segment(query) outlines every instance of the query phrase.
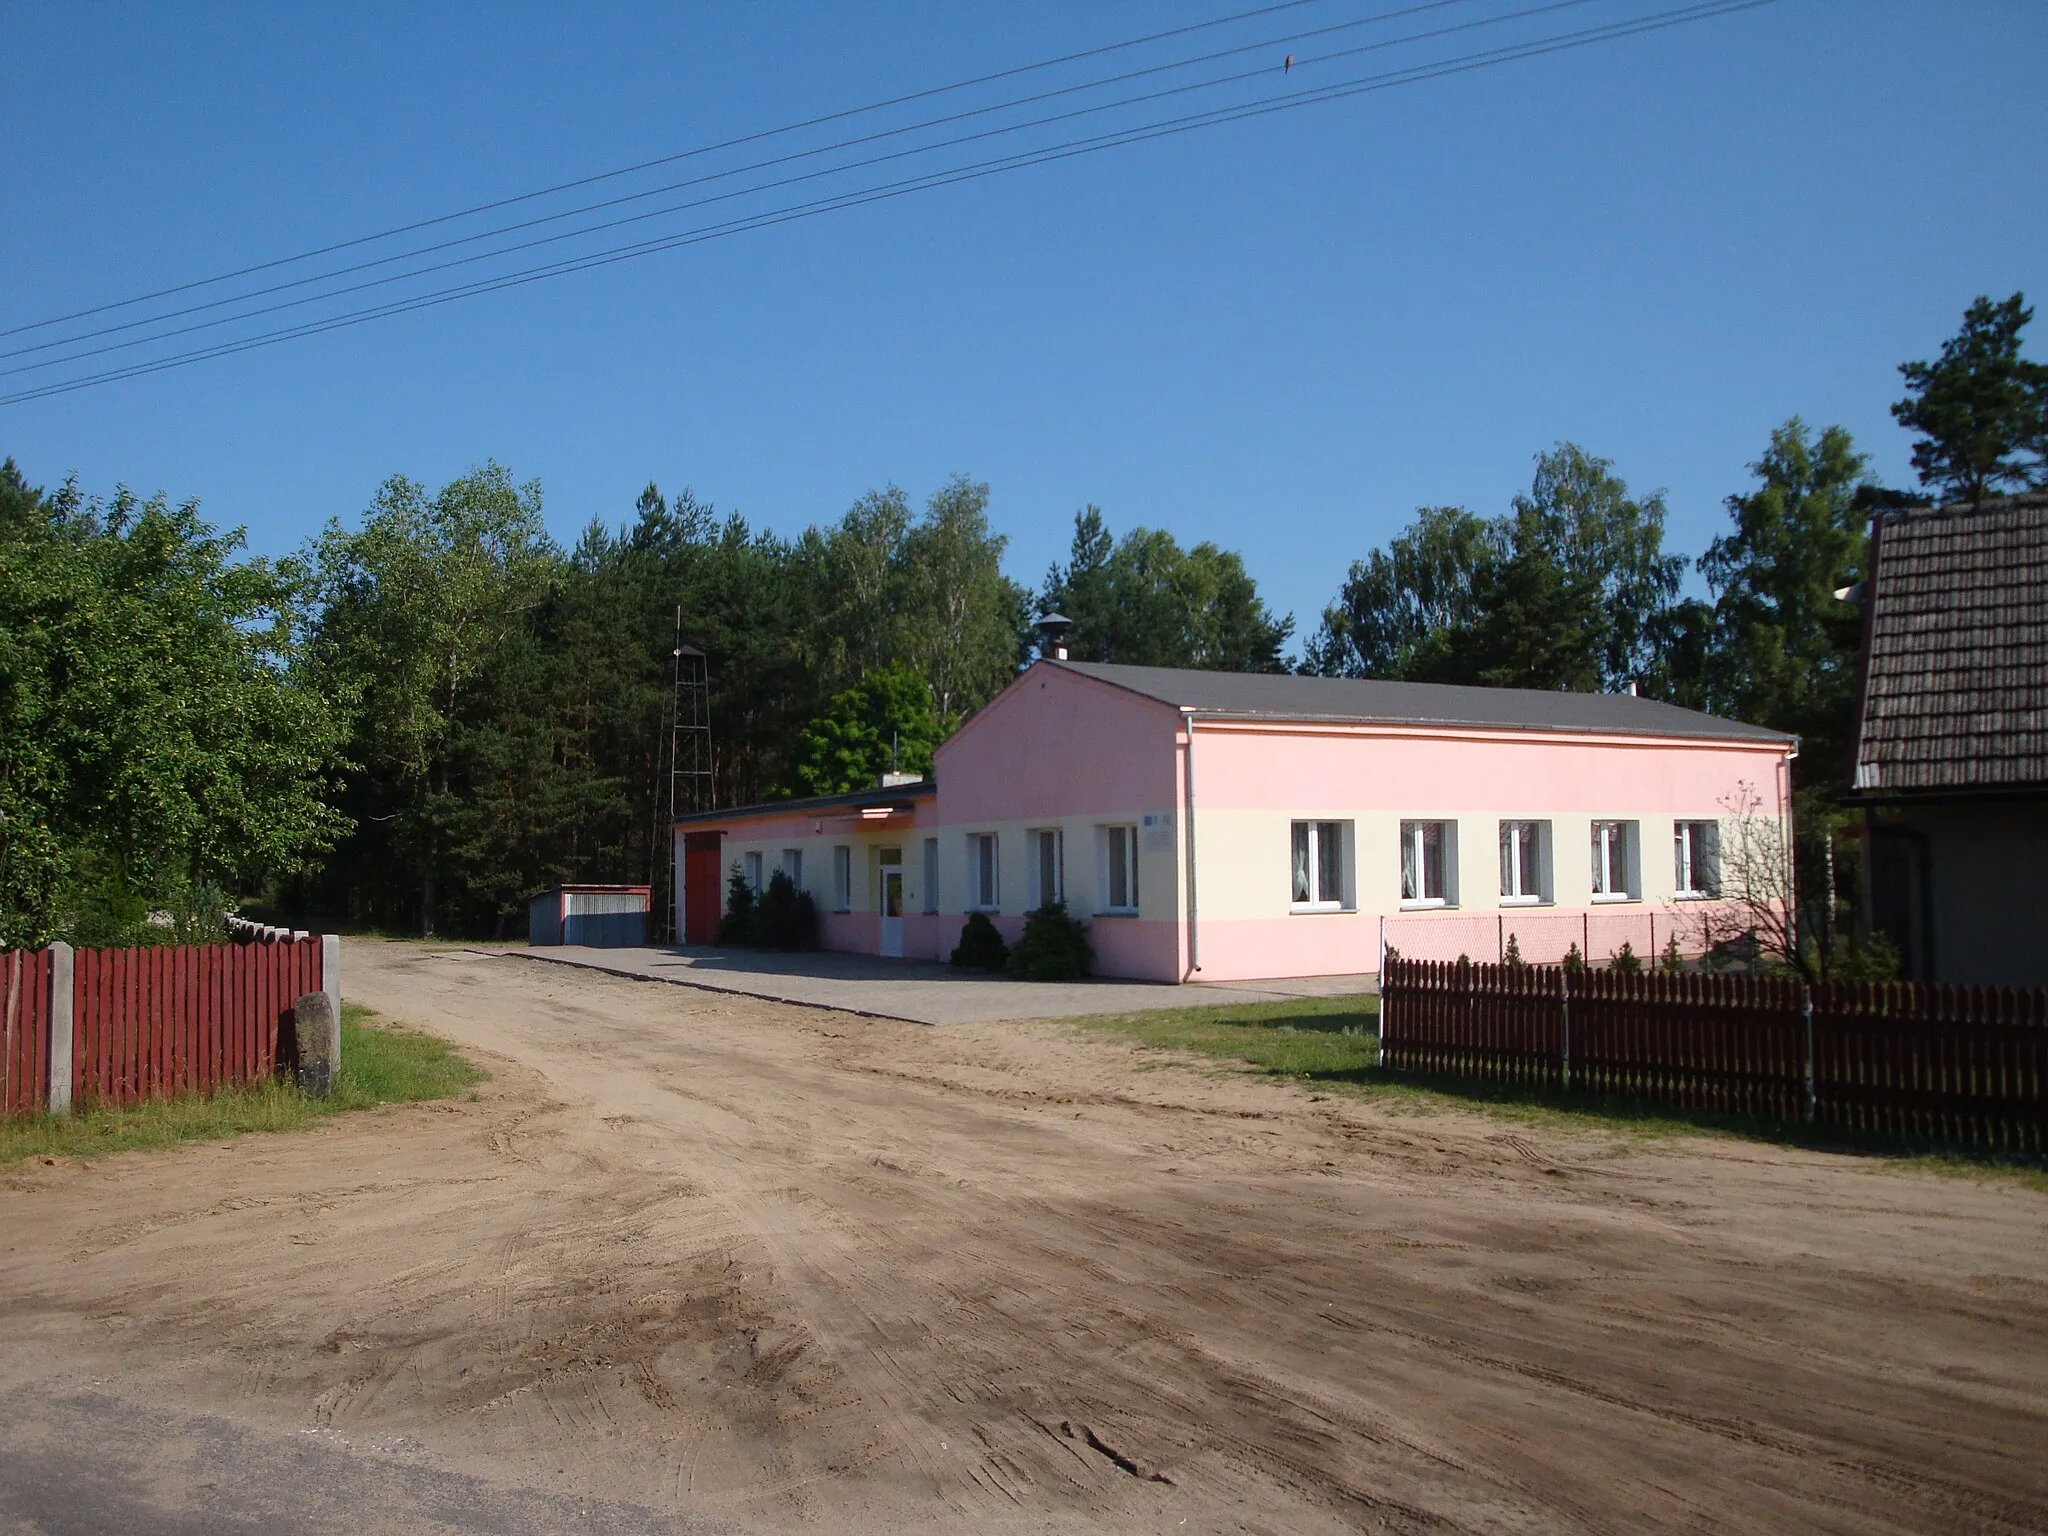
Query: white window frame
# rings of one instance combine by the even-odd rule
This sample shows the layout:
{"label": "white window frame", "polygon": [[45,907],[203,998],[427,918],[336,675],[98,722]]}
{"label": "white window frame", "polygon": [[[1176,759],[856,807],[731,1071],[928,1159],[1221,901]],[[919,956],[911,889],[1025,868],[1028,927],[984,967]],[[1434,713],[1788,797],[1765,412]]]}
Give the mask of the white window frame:
{"label": "white window frame", "polygon": [[933,915],[939,912],[940,859],[939,854],[939,840],[935,837],[926,837],[923,842],[922,881],[921,903],[923,912],[927,915]]}
{"label": "white window frame", "polygon": [[[1064,878],[1064,841],[1063,828],[1031,828],[1026,835],[1028,864],[1027,873],[1027,910],[1036,911],[1051,903],[1065,901]],[[1049,841],[1052,849],[1051,870],[1053,890],[1044,890],[1046,871],[1046,846]]]}
{"label": "white window frame", "polygon": [[[1418,877],[1416,895],[1402,895],[1399,906],[1404,910],[1434,909],[1457,906],[1457,871],[1458,865],[1457,824],[1454,820],[1422,818],[1402,821],[1400,825],[1401,847],[1400,869],[1404,879],[1412,849]],[[1441,888],[1435,896],[1426,893],[1426,866],[1423,855],[1428,829],[1438,829],[1441,861]]]}
{"label": "white window frame", "polygon": [[758,851],[750,851],[743,854],[742,864],[745,881],[751,890],[758,896],[764,892],[764,855]]}
{"label": "white window frame", "polygon": [[783,848],[781,852],[781,868],[784,873],[788,874],[795,889],[800,892],[804,889],[803,870],[803,850],[799,848]]}
{"label": "white window frame", "polygon": [[[1138,854],[1138,827],[1133,824],[1113,824],[1098,826],[1098,890],[1097,911],[1106,915],[1133,916],[1138,915],[1140,898]],[[1117,901],[1113,850],[1122,851],[1125,879],[1124,901]]]}
{"label": "white window frame", "polygon": [[833,849],[833,910],[841,913],[851,911],[852,893],[852,850],[849,844],[834,844]]}
{"label": "white window frame", "polygon": [[[1641,901],[1639,823],[1630,820],[1600,819],[1592,822],[1589,849],[1589,871],[1592,881],[1592,901],[1598,904]],[[1613,890],[1614,839],[1619,839],[1625,889]]]}
{"label": "white window frame", "polygon": [[[1720,896],[1718,821],[1711,819],[1674,821],[1674,897],[1679,900],[1706,900]],[[1703,866],[1706,878],[1703,884],[1698,880]]]}
{"label": "white window frame", "polygon": [[[1333,819],[1291,821],[1287,854],[1289,910],[1294,913],[1338,912],[1351,908],[1353,883],[1351,878],[1352,822]],[[1305,870],[1307,900],[1300,899],[1295,876]],[[1336,891],[1328,890],[1328,877],[1334,872]],[[1329,843],[1335,838],[1334,858]]]}
{"label": "white window frame", "polygon": [[967,861],[967,900],[964,904],[965,911],[999,912],[1001,904],[1000,877],[1000,836],[994,832],[973,832],[966,835]]}
{"label": "white window frame", "polygon": [[[1511,876],[1516,891],[1502,890],[1499,899],[1501,906],[1526,906],[1554,903],[1554,887],[1552,877],[1552,830],[1550,821],[1521,818],[1501,821],[1499,834],[1503,860],[1503,885],[1508,884]],[[1524,867],[1526,848],[1520,834],[1523,829],[1533,829],[1536,861],[1532,879],[1528,878],[1531,872]],[[1519,888],[1534,885],[1533,893]]]}

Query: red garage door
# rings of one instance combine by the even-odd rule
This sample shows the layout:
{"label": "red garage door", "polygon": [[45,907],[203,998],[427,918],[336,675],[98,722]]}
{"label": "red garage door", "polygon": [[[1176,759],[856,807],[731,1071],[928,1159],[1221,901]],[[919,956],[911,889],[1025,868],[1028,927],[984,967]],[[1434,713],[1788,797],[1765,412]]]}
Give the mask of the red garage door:
{"label": "red garage door", "polygon": [[715,940],[717,923],[722,911],[722,880],[720,864],[722,833],[685,833],[684,851],[684,943],[711,945]]}

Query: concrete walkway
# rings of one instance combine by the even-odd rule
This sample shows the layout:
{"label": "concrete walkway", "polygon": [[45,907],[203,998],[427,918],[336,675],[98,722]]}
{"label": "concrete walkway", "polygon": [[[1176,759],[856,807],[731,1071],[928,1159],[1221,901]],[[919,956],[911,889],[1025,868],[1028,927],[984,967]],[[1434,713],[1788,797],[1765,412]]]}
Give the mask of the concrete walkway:
{"label": "concrete walkway", "polygon": [[1377,978],[1369,975],[1276,980],[1245,983],[1176,985],[1109,980],[1039,983],[963,972],[935,963],[828,952],[792,954],[700,948],[593,949],[576,946],[479,949],[480,953],[596,969],[631,977],[934,1025],[1039,1018],[1055,1018],[1221,1004],[1263,1003],[1305,996],[1342,996],[1376,992]]}

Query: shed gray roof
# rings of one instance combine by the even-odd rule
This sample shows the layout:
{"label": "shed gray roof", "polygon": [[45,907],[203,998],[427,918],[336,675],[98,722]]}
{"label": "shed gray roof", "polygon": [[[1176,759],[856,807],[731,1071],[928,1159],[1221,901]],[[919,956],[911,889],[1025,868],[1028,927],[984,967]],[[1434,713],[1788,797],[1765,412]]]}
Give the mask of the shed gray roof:
{"label": "shed gray roof", "polygon": [[1603,733],[1792,744],[1792,736],[1637,696],[1268,674],[1232,673],[1069,661],[1049,663],[1185,710],[1290,720],[1471,727],[1512,730]]}
{"label": "shed gray roof", "polygon": [[673,822],[677,827],[722,821],[742,816],[775,815],[815,815],[884,807],[908,808],[910,802],[936,793],[936,780],[928,779],[901,785],[869,788],[827,796],[794,798],[678,815]]}
{"label": "shed gray roof", "polygon": [[1965,507],[1885,514],[1874,523],[1857,736],[1856,787],[1866,793],[1998,791],[2048,786],[2048,494],[2034,493]]}

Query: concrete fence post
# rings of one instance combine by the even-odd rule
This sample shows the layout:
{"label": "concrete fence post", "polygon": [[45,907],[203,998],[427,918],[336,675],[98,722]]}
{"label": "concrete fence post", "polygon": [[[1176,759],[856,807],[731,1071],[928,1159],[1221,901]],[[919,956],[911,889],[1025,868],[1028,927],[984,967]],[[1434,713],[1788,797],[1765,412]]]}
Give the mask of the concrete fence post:
{"label": "concrete fence post", "polygon": [[341,1020],[342,1000],[340,984],[341,966],[340,936],[331,934],[321,936],[322,956],[322,984],[331,1004],[332,1034],[328,1059],[337,1069],[341,1060]]}
{"label": "concrete fence post", "polygon": [[49,976],[50,994],[46,1010],[49,1032],[45,1057],[48,1064],[47,1107],[53,1113],[67,1113],[71,1110],[74,1067],[74,952],[69,944],[59,941],[49,945]]}

